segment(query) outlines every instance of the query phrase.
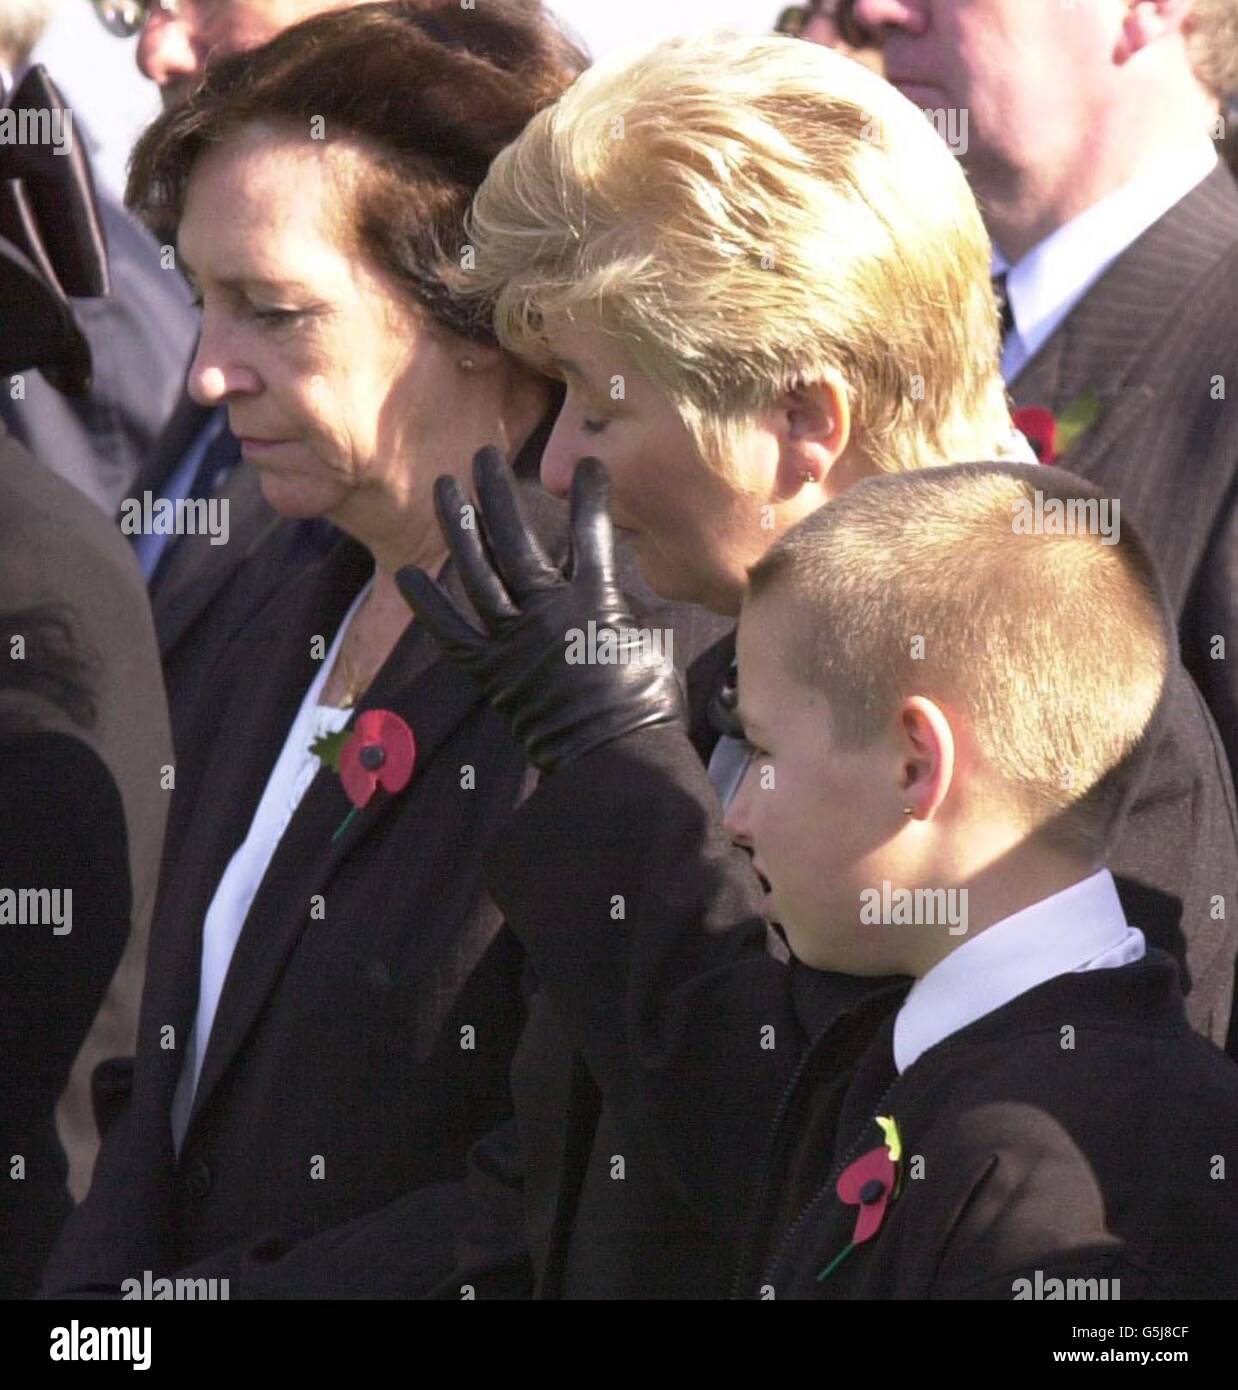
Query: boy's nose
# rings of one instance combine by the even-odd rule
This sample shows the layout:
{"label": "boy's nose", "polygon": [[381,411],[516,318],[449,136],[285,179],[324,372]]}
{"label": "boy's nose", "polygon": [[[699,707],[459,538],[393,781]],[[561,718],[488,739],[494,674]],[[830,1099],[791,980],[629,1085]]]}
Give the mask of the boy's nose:
{"label": "boy's nose", "polygon": [[747,790],[751,772],[751,763],[724,812],[724,828],[732,842],[749,850],[753,849],[749,826]]}

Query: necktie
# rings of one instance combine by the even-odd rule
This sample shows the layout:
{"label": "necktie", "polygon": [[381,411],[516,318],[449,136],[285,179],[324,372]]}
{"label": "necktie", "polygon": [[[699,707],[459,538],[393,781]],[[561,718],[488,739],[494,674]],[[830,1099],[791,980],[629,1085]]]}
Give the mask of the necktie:
{"label": "necktie", "polygon": [[1003,344],[1014,327],[1014,319],[1007,292],[1008,272],[1002,272],[992,277],[993,292],[999,307],[1001,318],[1001,329]]}

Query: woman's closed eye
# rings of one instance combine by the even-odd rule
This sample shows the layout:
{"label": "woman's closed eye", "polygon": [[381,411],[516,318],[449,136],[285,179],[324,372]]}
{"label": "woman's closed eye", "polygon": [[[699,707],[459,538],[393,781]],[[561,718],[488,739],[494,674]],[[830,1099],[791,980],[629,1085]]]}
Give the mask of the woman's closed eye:
{"label": "woman's closed eye", "polygon": [[253,305],[247,307],[249,313],[255,321],[270,327],[290,326],[305,319],[312,310]]}
{"label": "woman's closed eye", "polygon": [[586,433],[597,435],[602,433],[610,422],[606,420],[592,420],[585,417],[582,421],[582,426]]}
{"label": "woman's closed eye", "polygon": [[[264,326],[273,327],[291,326],[316,312],[313,308],[280,307],[257,304],[246,299],[241,301],[240,308],[243,313]],[[204,295],[201,289],[191,285],[193,306],[200,311],[204,309]]]}

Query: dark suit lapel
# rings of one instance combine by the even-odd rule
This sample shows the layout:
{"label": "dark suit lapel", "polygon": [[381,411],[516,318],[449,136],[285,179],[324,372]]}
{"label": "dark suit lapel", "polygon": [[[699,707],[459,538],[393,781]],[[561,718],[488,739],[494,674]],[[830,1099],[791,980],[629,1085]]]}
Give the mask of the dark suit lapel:
{"label": "dark suit lapel", "polygon": [[242,462],[233,469],[223,489],[212,497],[228,500],[229,538],[226,547],[211,546],[208,536],[180,537],[151,586],[152,605],[160,650],[164,661],[240,567],[278,526],[296,524],[282,521],[263,498],[259,472]]}
{"label": "dark suit lapel", "polygon": [[1126,415],[1125,387],[1140,360],[1151,350],[1174,322],[1182,304],[1203,277],[1238,240],[1238,189],[1229,170],[1222,165],[1134,242],[1093,285],[1041,349],[1009,386],[1015,405],[1042,405],[1059,414],[1090,390],[1096,393],[1102,406],[1096,430],[1103,427],[1107,416],[1120,407]]}
{"label": "dark suit lapel", "polygon": [[187,393],[183,393],[165,427],[155,442],[128,495],[138,497],[148,490],[156,496],[162,495],[168,480],[213,413],[214,408],[199,406]]}
{"label": "dark suit lapel", "polygon": [[[232,959],[211,1034],[194,1105],[195,1117],[236,1055],[308,922],[311,897],[326,893],[337,870],[362,842],[417,796],[423,777],[441,746],[483,698],[478,684],[439,654],[428,633],[413,625],[405,632],[347,727],[366,709],[388,709],[399,715],[413,731],[417,751],[411,784],[393,797],[381,791],[337,839],[333,838],[352,808],[336,773],[321,768],[287,827],[252,905]],[[244,835],[295,712],[291,706],[245,822]]]}
{"label": "dark suit lapel", "polygon": [[[274,599],[252,623],[235,649],[237,666],[223,669],[220,685],[232,693],[204,768],[195,779],[198,787],[194,818],[183,830],[177,858],[161,884],[159,915],[190,926],[172,931],[184,949],[170,968],[184,987],[176,992],[187,1013],[177,1010],[171,1019],[191,1023],[199,986],[203,922],[222,875],[248,829],[298,706],[319,667],[310,649],[309,634],[322,633],[329,641],[373,566],[366,551],[352,541],[342,540],[331,553]],[[264,660],[264,679],[254,681],[252,673],[259,658]]]}

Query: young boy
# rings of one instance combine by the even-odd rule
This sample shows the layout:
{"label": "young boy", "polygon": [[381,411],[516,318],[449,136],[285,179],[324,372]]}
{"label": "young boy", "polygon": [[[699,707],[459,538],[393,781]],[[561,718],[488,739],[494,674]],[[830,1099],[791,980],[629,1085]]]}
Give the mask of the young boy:
{"label": "young boy", "polygon": [[1154,741],[1175,637],[1147,551],[1091,487],[1065,473],[1018,465],[968,465],[867,479],[790,530],[752,570],[738,637],[740,713],[755,751],[726,825],[770,885],[768,907],[794,954],[790,970],[749,948],[757,930],[747,867],[729,852],[709,784],[685,737],[675,680],[651,661],[570,666],[562,658],[565,634],[592,621],[619,634],[633,626],[614,587],[602,470],[582,464],[573,489],[575,556],[566,581],[529,547],[492,464],[477,472],[483,537],[455,530],[453,544],[489,635],[466,630],[424,578],[407,583],[419,615],[479,678],[550,776],[512,820],[491,860],[490,885],[608,1102],[654,1142],[647,1147],[713,1229],[739,1294],[763,1297],[1233,1297],[1238,1291],[1238,1068],[1188,1027],[1174,963],[1127,921],[1103,858]]}
{"label": "young boy", "polygon": [[854,975],[909,974],[916,983],[879,1026],[852,1075],[837,1079],[828,1035],[806,1057],[777,1132],[745,1288],[801,1297],[1067,1297],[1073,1279],[1093,1297],[1232,1296],[1238,1289],[1238,1188],[1227,1170],[1238,1150],[1238,1068],[1188,1029],[1173,963],[1126,920],[1104,857],[1129,779],[1144,759],[1175,633],[1146,550],[1091,488],[1060,472],[973,466],[867,482],[796,528],[752,570],[738,638],[741,721],[757,752],[726,823],[771,885],[770,908],[802,963]]}

